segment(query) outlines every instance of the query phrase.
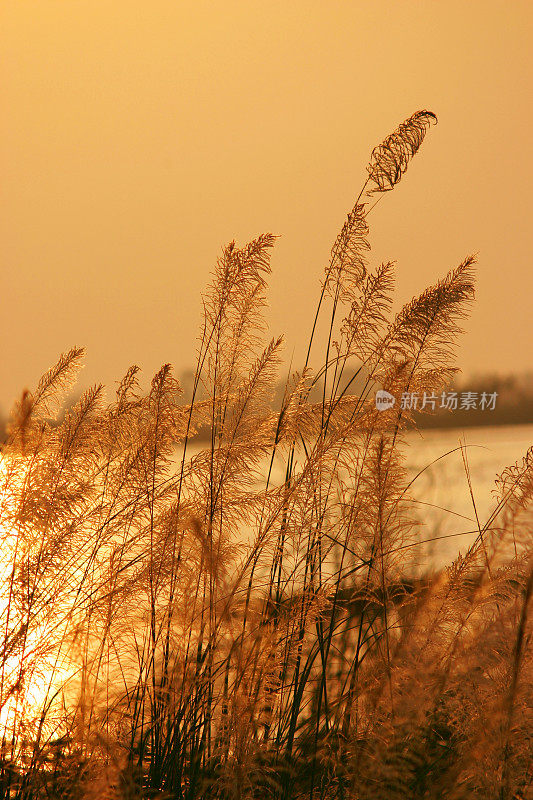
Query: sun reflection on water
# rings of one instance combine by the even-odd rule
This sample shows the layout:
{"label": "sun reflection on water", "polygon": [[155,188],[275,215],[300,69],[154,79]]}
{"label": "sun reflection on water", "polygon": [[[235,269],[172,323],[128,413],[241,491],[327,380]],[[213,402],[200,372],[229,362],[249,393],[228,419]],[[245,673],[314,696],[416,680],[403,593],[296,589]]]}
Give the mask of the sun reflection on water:
{"label": "sun reflection on water", "polygon": [[29,565],[39,544],[20,522],[17,514],[28,468],[23,458],[9,459],[0,454],[0,737],[3,755],[9,745],[11,758],[19,757],[22,751],[32,740],[35,731],[51,735],[58,731],[63,690],[75,672],[74,665],[67,658],[63,646],[66,617],[55,604],[56,596],[36,598],[35,585],[31,580]]}

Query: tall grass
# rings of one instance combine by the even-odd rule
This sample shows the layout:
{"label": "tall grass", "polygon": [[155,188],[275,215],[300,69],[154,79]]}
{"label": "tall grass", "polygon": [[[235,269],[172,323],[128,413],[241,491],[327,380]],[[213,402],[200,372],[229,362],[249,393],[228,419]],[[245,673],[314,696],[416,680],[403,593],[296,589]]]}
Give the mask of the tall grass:
{"label": "tall grass", "polygon": [[[14,408],[0,466],[1,561],[0,794],[2,798],[264,798],[427,799],[440,797],[508,800],[531,797],[531,628],[529,612],[532,581],[531,527],[533,450],[498,478],[493,514],[478,524],[472,546],[446,569],[415,579],[417,541],[430,534],[413,515],[401,446],[412,419],[399,402],[384,412],[374,407],[374,391],[437,393],[453,376],[453,350],[474,292],[472,256],[391,316],[394,265],[369,266],[368,217],[375,197],[397,185],[436,117],[424,110],[413,115],[372,152],[365,183],[333,247],[325,273],[303,372],[289,376],[280,410],[272,411],[272,390],[279,367],[281,339],[264,342],[265,289],[274,237],[267,233],[240,249],[233,242],[222,251],[206,296],[191,403],[184,405],[169,364],[162,367],[145,393],[140,390],[135,366],[123,377],[112,404],[106,404],[101,387],[91,388],[65,416],[60,407],[84,356],[81,349],[70,350]],[[315,332],[321,323],[329,333],[319,369]],[[210,431],[210,441],[199,449],[194,438],[199,428]],[[311,402],[310,391],[323,385],[321,401]],[[343,378],[356,361],[356,381]]]}

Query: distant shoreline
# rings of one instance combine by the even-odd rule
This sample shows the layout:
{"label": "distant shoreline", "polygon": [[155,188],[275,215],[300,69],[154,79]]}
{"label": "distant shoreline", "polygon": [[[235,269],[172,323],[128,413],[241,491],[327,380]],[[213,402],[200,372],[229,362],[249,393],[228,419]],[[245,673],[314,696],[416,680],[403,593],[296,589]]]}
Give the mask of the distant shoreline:
{"label": "distant shoreline", "polygon": [[[438,431],[498,427],[496,428],[533,425],[533,419],[516,421],[507,419],[479,419],[474,422],[468,424],[458,421],[455,413],[448,416],[454,421],[443,425],[441,417],[433,424],[424,424],[430,418],[426,416],[423,423],[416,419],[416,426],[406,428],[407,431],[423,431],[430,430]],[[192,436],[190,441],[201,442],[207,442],[211,439],[209,431],[201,431]]]}

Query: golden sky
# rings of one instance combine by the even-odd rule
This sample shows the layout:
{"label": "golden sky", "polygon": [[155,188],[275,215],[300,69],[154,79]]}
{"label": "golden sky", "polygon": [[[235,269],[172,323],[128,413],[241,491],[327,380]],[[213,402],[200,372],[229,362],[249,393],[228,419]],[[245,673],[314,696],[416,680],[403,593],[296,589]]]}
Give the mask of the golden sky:
{"label": "golden sky", "polygon": [[532,172],[531,122],[533,2],[409,0],[268,0],[190,0],[3,0],[0,12],[0,103],[2,280],[0,330],[0,407],[7,407],[24,386],[31,386],[62,351],[76,344],[89,348],[82,383],[103,381],[110,387],[136,362],[148,378],[167,360],[180,370],[193,364],[201,310],[201,293],[222,246],[235,237],[239,245],[267,230],[280,235],[273,255],[270,297],[271,334],[286,334],[286,355],[301,363],[329,250],[362,184],[370,150],[412,112],[427,107],[440,117],[399,186],[371,213],[373,261],[397,260],[397,302],[405,302],[472,252],[479,252],[477,301],[459,352],[459,365],[467,372],[531,370],[533,271],[531,266]]}

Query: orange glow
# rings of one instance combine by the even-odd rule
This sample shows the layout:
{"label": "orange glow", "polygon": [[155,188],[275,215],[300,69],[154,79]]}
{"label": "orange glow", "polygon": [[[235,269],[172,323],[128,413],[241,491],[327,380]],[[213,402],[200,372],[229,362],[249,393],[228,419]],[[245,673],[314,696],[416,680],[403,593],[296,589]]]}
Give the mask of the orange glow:
{"label": "orange glow", "polygon": [[241,244],[265,230],[281,235],[274,252],[270,294],[272,334],[286,333],[287,354],[297,365],[303,358],[320,279],[333,240],[361,182],[369,150],[417,108],[431,108],[440,120],[402,185],[372,212],[374,260],[398,260],[398,304],[442,275],[468,252],[479,251],[478,301],[461,346],[460,363],[468,371],[506,371],[530,368],[532,272],[530,265],[531,161],[529,110],[532,81],[530,46],[533,12],[531,3],[391,2],[195,2],[120,0],[50,0],[44,4],[7,0],[2,5],[2,119],[0,123],[3,192],[0,219],[3,256],[0,407],[6,410],[24,385],[30,385],[71,344],[86,344],[89,356],[83,382],[102,380],[109,386],[135,361],[148,376],[167,360],[180,369],[192,366],[201,307],[200,296],[221,246],[234,238]]}

